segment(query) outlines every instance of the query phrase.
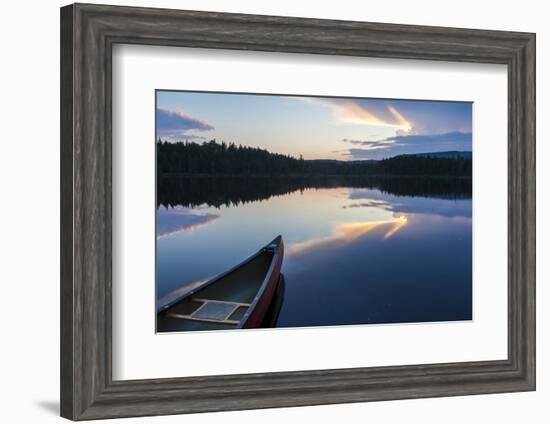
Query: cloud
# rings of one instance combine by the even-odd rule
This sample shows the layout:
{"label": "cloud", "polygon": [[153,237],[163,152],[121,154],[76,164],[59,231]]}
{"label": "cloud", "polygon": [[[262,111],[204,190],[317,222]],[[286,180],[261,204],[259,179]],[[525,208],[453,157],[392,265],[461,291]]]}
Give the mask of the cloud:
{"label": "cloud", "polygon": [[[372,150],[385,149],[391,147],[395,147],[403,144],[396,143],[396,141],[392,139],[385,139],[377,141],[370,141],[350,139],[345,139],[345,138],[341,141],[352,144],[364,146],[364,150]],[[357,148],[353,150],[358,150]]]}
{"label": "cloud", "polygon": [[157,108],[157,127],[166,130],[182,130],[195,129],[204,131],[205,130],[211,130],[215,128],[205,120],[194,117],[183,112],[166,110],[167,109]]}
{"label": "cloud", "polygon": [[402,115],[394,106],[378,101],[374,102],[369,100],[313,97],[299,97],[299,99],[308,103],[321,105],[330,109],[335,119],[341,122],[347,123],[385,127],[391,127],[404,133],[410,132],[414,125]]}
{"label": "cloud", "polygon": [[468,102],[449,102],[388,99],[312,97],[298,97],[300,101],[316,105],[329,111],[337,122],[358,125],[371,125],[373,130],[377,127],[387,133],[399,136],[425,134],[442,134],[454,131],[472,132],[472,104]]}
{"label": "cloud", "polygon": [[163,138],[174,139],[172,140],[185,138],[196,139],[205,139],[205,137],[193,133],[190,131],[207,131],[212,130],[215,128],[205,120],[195,117],[180,111],[173,111],[161,108],[157,108],[157,136]]}
{"label": "cloud", "polygon": [[472,132],[467,132],[454,131],[441,134],[421,135],[399,135],[385,139],[386,140],[398,141],[402,141],[408,143],[426,143],[428,142],[433,143],[446,142],[467,143],[471,143],[472,137]]}
{"label": "cloud", "polygon": [[400,126],[400,130],[403,131],[408,132],[412,130],[412,125],[396,108],[392,106],[388,106],[388,109],[391,114],[396,118],[397,122],[399,122]]}
{"label": "cloud", "polygon": [[404,154],[435,152],[454,150],[471,150],[472,134],[469,132],[454,131],[441,134],[435,134],[421,135],[417,134],[405,135],[398,135],[379,140],[362,140],[342,139],[342,141],[353,145],[360,146],[360,148],[349,148],[343,155],[353,159],[379,159]]}

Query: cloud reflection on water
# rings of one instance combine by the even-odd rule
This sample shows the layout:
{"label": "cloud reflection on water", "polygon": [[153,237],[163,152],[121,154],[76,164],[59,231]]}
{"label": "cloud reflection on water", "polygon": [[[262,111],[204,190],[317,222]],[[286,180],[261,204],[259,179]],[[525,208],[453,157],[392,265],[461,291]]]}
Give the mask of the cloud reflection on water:
{"label": "cloud reflection on water", "polygon": [[368,208],[374,207],[400,214],[426,214],[447,217],[460,217],[471,218],[472,198],[434,197],[425,197],[399,196],[386,193],[382,194],[379,190],[363,189],[350,189],[349,199],[351,203],[344,205],[343,208],[359,208],[363,207]]}
{"label": "cloud reflection on water", "polygon": [[407,217],[403,215],[389,220],[349,223],[339,225],[334,230],[333,235],[326,237],[293,244],[287,248],[288,252],[292,254],[299,254],[313,249],[320,244],[327,243],[334,245],[339,245],[350,242],[362,237],[376,229],[383,228],[385,232],[382,239],[387,239],[391,237],[403,227],[407,224]]}
{"label": "cloud reflection on water", "polygon": [[157,209],[157,232],[156,237],[158,239],[174,235],[183,232],[192,232],[200,227],[213,222],[219,218],[219,215],[209,213],[203,214],[198,214],[192,210],[187,208],[167,208],[161,207]]}

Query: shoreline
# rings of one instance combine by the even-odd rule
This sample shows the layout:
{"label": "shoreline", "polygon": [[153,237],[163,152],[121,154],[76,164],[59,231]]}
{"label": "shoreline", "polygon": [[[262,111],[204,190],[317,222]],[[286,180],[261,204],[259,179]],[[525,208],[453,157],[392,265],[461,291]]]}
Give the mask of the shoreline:
{"label": "shoreline", "polygon": [[418,178],[441,179],[472,179],[472,176],[435,175],[387,174],[209,174],[171,173],[160,174],[160,178],[286,178],[284,179],[291,178]]}

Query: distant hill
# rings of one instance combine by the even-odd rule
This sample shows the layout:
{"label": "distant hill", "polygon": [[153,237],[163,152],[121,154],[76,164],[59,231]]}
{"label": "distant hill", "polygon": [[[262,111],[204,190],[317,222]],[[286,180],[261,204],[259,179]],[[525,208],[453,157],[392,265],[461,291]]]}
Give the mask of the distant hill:
{"label": "distant hill", "polygon": [[405,156],[427,157],[436,158],[461,158],[469,160],[472,160],[472,151],[445,151],[443,152],[433,152],[421,153],[402,155]]}
{"label": "distant hill", "polygon": [[344,163],[344,161],[342,161],[334,159],[312,159],[308,160],[306,160],[304,161],[310,163],[327,164],[335,164]]}
{"label": "distant hill", "polygon": [[333,159],[312,159],[310,160],[305,160],[305,162],[311,163],[316,164],[314,163],[321,164],[374,164],[378,162],[379,161],[374,159],[360,160],[356,160],[344,161]]}
{"label": "distant hill", "polygon": [[[448,158],[453,159],[462,158],[468,160],[472,160],[472,151],[444,151],[442,152],[436,152],[414,153],[397,155],[393,157],[411,156],[429,158]],[[344,161],[332,159],[313,159],[311,160],[305,160],[305,162],[316,164],[375,164],[380,161],[376,159],[356,160],[352,160]],[[385,159],[391,159],[392,157],[389,157]]]}
{"label": "distant hill", "polygon": [[357,160],[347,161],[347,163],[352,164],[375,164],[380,161],[379,160],[373,159],[368,159],[364,160]]}

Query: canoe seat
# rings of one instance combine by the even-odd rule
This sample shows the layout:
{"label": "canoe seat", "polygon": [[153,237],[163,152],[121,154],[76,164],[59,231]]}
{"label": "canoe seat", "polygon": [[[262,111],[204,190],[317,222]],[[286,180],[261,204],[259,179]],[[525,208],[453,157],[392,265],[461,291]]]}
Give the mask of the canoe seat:
{"label": "canoe seat", "polygon": [[171,318],[212,323],[234,325],[238,325],[240,321],[229,318],[240,308],[249,308],[251,304],[244,303],[198,298],[191,298],[189,301],[203,304],[190,314],[168,313],[167,316]]}

